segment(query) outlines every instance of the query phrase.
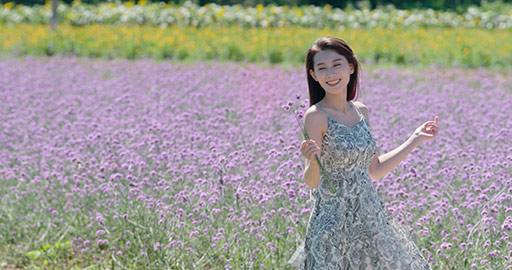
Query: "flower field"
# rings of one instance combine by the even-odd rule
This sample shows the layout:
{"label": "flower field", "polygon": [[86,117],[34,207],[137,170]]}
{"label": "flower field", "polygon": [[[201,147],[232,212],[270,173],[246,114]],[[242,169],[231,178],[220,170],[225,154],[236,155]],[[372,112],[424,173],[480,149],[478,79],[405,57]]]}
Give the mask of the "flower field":
{"label": "flower field", "polygon": [[[481,8],[471,7],[461,14],[449,11],[435,11],[430,9],[418,10],[401,10],[390,7],[380,8],[371,10],[366,8],[360,9],[349,8],[345,9],[333,8],[328,5],[323,7],[311,6],[301,6],[295,7],[270,5],[266,6],[245,7],[240,5],[229,6],[210,4],[199,6],[191,2],[186,2],[182,5],[167,4],[163,2],[155,3],[149,3],[145,0],[140,0],[136,2],[131,1],[123,3],[102,3],[98,5],[88,5],[75,0],[71,6],[60,3],[58,9],[62,23],[78,26],[97,24],[110,24],[147,25],[165,27],[171,25],[201,27],[210,26],[271,27],[286,27],[293,26],[313,28],[346,28],[357,29],[361,28],[444,27],[495,29],[512,29],[512,6],[505,4],[498,5],[488,4]],[[44,6],[38,5],[32,7],[17,5],[10,2],[0,6],[0,24],[15,24],[19,23],[44,24],[48,22],[51,15],[50,0]]]}
{"label": "flower field", "polygon": [[[282,108],[287,105],[307,102],[306,78],[302,68],[213,62],[186,63],[158,62],[150,59],[110,60],[58,56],[48,57],[0,58],[0,266],[37,269],[106,269],[288,269],[284,264],[304,236],[311,206],[310,190],[302,180],[303,162],[298,148],[302,139],[293,115]],[[512,122],[509,111],[512,106],[511,71],[491,72],[485,69],[425,68],[385,68],[363,65],[362,100],[369,108],[372,131],[380,151],[388,152],[404,141],[418,125],[439,115],[439,138],[419,146],[398,167],[374,184],[390,211],[407,230],[435,269],[512,269]]]}
{"label": "flower field", "polygon": [[37,25],[17,24],[12,26],[0,25],[0,53],[12,55],[49,55],[62,54],[106,58],[126,58],[133,59],[138,58],[173,59],[191,61],[218,59],[224,60],[257,62],[303,64],[305,53],[317,37],[330,35],[342,38],[354,47],[360,60],[369,63],[382,63],[422,65],[433,64],[452,67],[512,67],[512,29],[507,29],[433,28],[417,28],[389,29],[385,28],[337,30],[328,28],[320,29],[291,27],[273,28],[211,27],[200,28],[183,26],[170,26],[166,28],[147,26],[124,26],[96,25],[80,27],[61,25],[56,32],[51,32],[48,25]]}

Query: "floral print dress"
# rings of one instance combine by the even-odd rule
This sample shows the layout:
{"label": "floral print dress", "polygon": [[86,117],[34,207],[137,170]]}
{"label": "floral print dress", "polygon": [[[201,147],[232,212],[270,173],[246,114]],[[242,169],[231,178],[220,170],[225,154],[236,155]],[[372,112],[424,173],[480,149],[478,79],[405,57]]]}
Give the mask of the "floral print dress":
{"label": "floral print dress", "polygon": [[409,239],[406,232],[389,213],[374,187],[370,178],[368,168],[371,160],[376,152],[376,144],[368,124],[364,116],[356,107],[360,120],[355,126],[351,127],[346,126],[331,118],[320,105],[316,104],[328,117],[328,128],[322,140],[320,159],[326,170],[330,181],[334,181],[336,189],[329,188],[322,174],[317,188],[313,190],[314,208],[310,214],[304,243],[299,247],[290,259],[288,263],[302,270],[328,270],[361,269],[368,270],[372,269],[385,270],[422,270],[431,269],[413,241]]}

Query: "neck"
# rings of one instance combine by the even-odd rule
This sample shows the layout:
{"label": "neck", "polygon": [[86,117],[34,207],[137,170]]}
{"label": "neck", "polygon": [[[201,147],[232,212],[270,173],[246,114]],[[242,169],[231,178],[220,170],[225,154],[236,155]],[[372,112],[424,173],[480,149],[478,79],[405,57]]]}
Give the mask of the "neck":
{"label": "neck", "polygon": [[346,94],[338,95],[333,95],[326,93],[326,95],[323,100],[322,104],[329,107],[334,109],[343,113],[347,113],[349,108],[349,104],[346,100]]}

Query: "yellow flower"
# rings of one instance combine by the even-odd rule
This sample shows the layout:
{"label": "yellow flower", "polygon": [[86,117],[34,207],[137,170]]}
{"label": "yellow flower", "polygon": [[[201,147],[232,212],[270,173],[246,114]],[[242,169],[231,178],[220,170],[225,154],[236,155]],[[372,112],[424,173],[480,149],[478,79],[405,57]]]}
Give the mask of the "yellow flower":
{"label": "yellow flower", "polygon": [[221,9],[216,15],[217,18],[221,18],[222,17],[224,13],[224,9]]}
{"label": "yellow flower", "polygon": [[257,11],[261,12],[262,10],[263,12],[264,6],[261,4],[260,4],[256,5],[256,7]]}
{"label": "yellow flower", "polygon": [[12,2],[8,2],[4,4],[4,8],[9,9],[10,9],[14,6]]}
{"label": "yellow flower", "polygon": [[138,5],[145,6],[147,4],[147,0],[138,0]]}
{"label": "yellow flower", "polygon": [[133,1],[129,1],[125,3],[126,8],[127,7],[130,7],[134,6],[134,2]]}

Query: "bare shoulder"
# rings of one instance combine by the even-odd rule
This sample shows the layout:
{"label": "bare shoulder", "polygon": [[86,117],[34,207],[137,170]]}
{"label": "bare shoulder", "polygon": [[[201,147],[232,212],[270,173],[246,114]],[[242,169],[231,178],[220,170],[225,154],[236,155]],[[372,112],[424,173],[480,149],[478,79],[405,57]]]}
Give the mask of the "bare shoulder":
{"label": "bare shoulder", "polygon": [[360,110],[361,109],[367,110],[367,107],[363,102],[359,101],[353,101],[353,104],[357,106]]}
{"label": "bare shoulder", "polygon": [[353,103],[361,112],[365,117],[368,122],[369,120],[369,111],[366,105],[360,101],[354,101]]}
{"label": "bare shoulder", "polygon": [[314,130],[320,130],[322,135],[326,132],[328,123],[327,122],[327,117],[323,111],[321,110],[316,106],[310,106],[306,111],[304,115],[304,123],[307,130],[308,128],[308,133],[309,133]]}
{"label": "bare shoulder", "polygon": [[327,120],[324,112],[315,105],[314,105],[310,107],[305,111],[305,117],[308,117],[317,120],[321,120],[316,118],[325,118],[325,120]]}

